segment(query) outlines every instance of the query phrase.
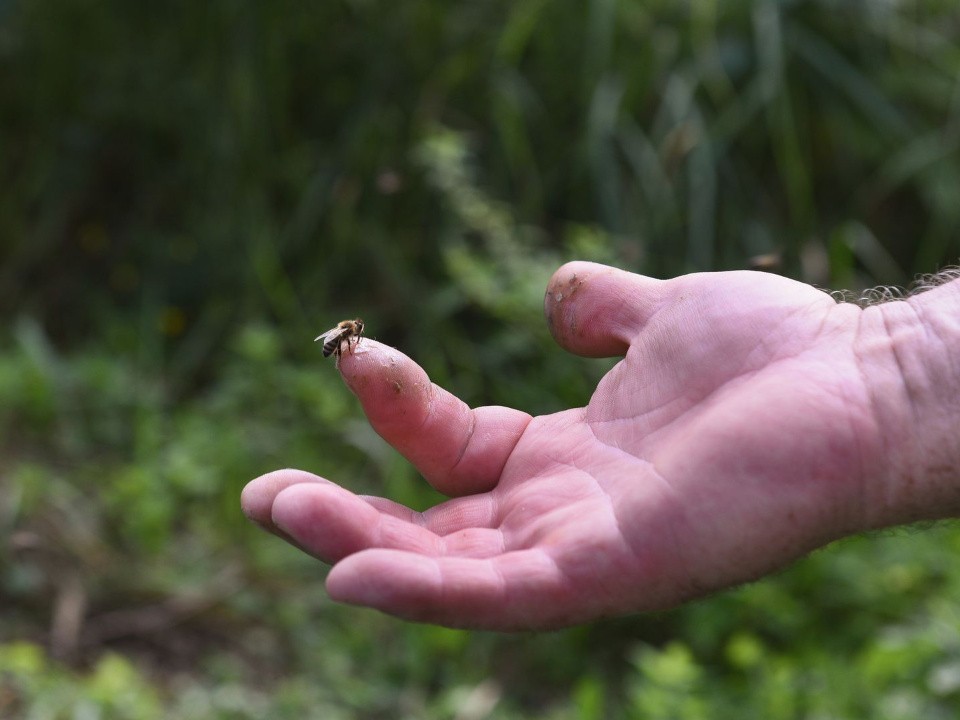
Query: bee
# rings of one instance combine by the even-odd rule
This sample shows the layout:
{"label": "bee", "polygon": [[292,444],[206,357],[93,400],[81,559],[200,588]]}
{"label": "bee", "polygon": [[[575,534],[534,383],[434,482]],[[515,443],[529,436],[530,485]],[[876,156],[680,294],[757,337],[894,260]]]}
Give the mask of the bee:
{"label": "bee", "polygon": [[[333,353],[336,357],[336,366],[339,367],[339,361],[343,351],[343,346],[345,342],[351,355],[353,351],[353,344],[359,344],[364,326],[363,320],[358,318],[353,320],[345,320],[340,322],[333,328],[315,338],[315,342],[322,340],[324,341],[322,353],[324,357],[328,357]],[[355,338],[355,343],[352,342]]]}

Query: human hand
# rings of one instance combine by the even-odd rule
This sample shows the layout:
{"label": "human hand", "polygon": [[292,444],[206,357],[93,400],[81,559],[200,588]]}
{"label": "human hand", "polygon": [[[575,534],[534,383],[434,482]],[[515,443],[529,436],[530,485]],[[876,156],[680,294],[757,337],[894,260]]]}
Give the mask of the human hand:
{"label": "human hand", "polygon": [[590,263],[567,263],[549,283],[544,307],[552,333],[562,347],[581,356],[625,356],[601,381],[587,406],[536,418],[501,406],[472,409],[431,382],[405,354],[366,338],[356,353],[344,353],[339,369],[377,431],[416,466],[430,484],[452,498],[420,514],[384,498],[358,496],[332,482],[299,470],[281,470],[255,479],[243,490],[242,505],[249,518],[333,566],[326,581],[334,600],[369,606],[409,619],[452,626],[510,630],[557,627],[611,615],[666,608],[725,587],[759,577],[840,536],[895,520],[885,515],[896,465],[885,429],[901,418],[877,418],[876,388],[903,388],[881,329],[865,331],[861,308],[838,303],[814,288],[773,275],[751,272],[694,274],[661,281]]}

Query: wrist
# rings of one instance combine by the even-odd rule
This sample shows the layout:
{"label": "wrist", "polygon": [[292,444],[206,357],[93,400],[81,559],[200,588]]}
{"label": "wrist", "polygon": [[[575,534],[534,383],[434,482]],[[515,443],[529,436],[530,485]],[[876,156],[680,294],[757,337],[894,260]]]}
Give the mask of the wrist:
{"label": "wrist", "polygon": [[871,524],[877,526],[960,516],[960,280],[954,280],[904,300],[886,303],[864,310],[864,325],[881,331],[882,342],[868,343],[874,350],[866,355],[880,361],[863,365],[887,456],[882,477],[877,478],[879,491]]}

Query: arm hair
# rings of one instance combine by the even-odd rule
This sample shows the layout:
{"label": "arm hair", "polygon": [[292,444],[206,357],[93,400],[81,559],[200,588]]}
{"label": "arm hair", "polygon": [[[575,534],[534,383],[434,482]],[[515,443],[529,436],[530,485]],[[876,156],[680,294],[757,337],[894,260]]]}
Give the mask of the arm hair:
{"label": "arm hair", "polygon": [[950,266],[936,273],[918,275],[906,289],[896,286],[880,286],[864,290],[858,293],[848,290],[834,290],[829,293],[837,303],[849,303],[864,307],[895,301],[901,301],[945,284],[954,280],[960,279],[960,266]]}

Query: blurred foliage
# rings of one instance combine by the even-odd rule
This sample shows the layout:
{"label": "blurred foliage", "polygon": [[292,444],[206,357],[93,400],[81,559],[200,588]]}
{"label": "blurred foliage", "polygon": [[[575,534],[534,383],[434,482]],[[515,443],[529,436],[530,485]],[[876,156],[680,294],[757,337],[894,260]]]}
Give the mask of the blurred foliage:
{"label": "blurred foliage", "polygon": [[247,525],[237,507],[246,480],[276,466],[298,466],[421,508],[437,499],[364,422],[358,406],[309,340],[343,317],[364,316],[371,335],[399,347],[470,404],[498,403],[544,413],[585,402],[608,363],[571,358],[555,350],[540,315],[549,275],[566,259],[590,259],[657,276],[745,266],[754,255],[778,253],[789,275],[824,286],[899,285],[960,255],[960,13],[952,0],[889,2],[824,0],[638,0],[378,3],[373,0],[127,3],[116,0],[7,0],[0,7],[0,718],[678,718],[954,718],[960,708],[959,530],[946,526],[848,540],[771,579],[666,614],[614,620],[556,633],[512,637],[411,625],[328,601],[318,563]]}

